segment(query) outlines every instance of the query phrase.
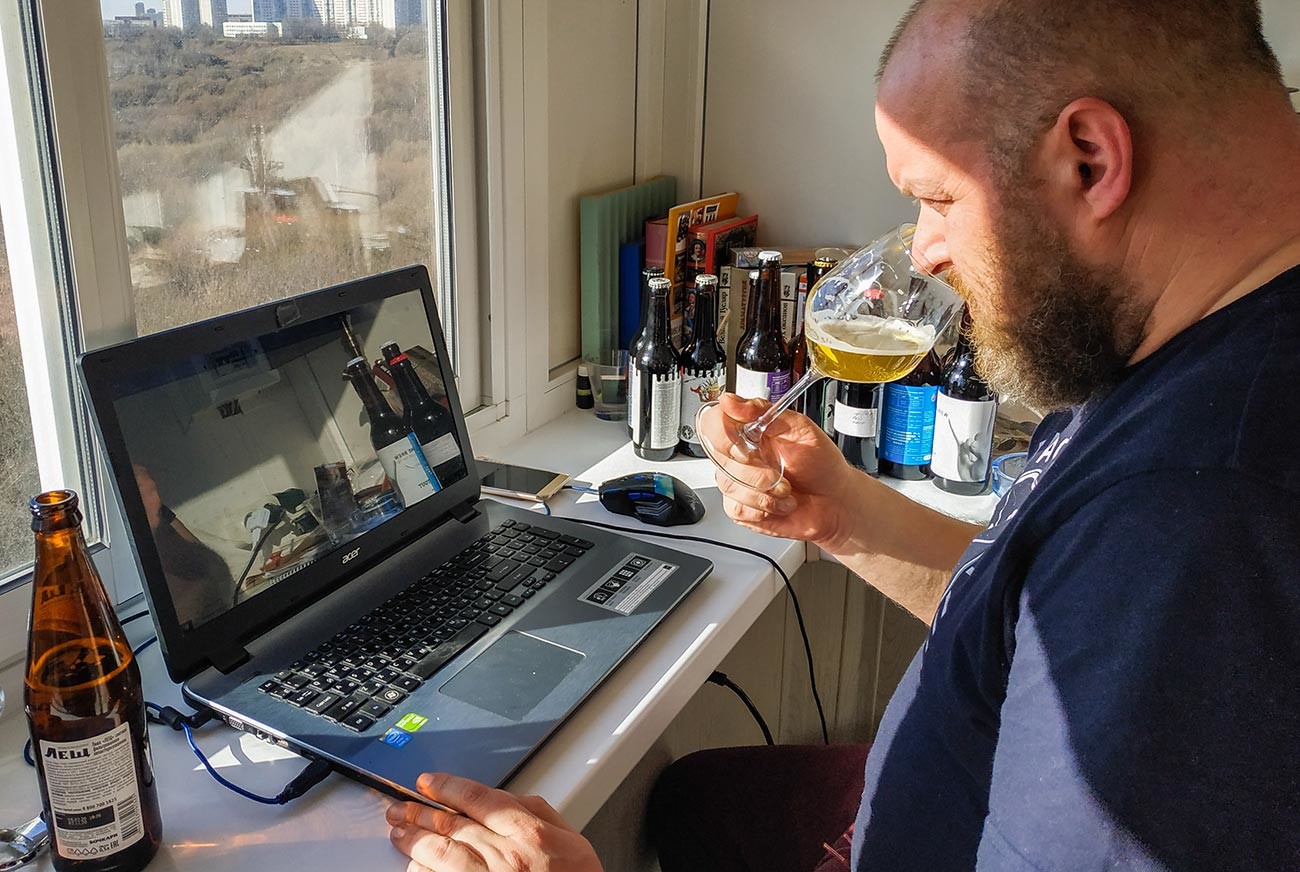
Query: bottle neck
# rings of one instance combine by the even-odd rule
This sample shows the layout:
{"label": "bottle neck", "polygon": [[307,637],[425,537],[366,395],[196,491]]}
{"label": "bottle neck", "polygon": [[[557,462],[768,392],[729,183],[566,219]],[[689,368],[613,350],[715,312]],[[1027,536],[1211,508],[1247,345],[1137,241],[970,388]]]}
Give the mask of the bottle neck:
{"label": "bottle neck", "polygon": [[349,378],[358,394],[369,417],[373,421],[396,416],[388,402],[380,393],[369,372],[357,367],[349,371]]}
{"label": "bottle neck", "polygon": [[648,322],[645,335],[657,344],[671,342],[671,322],[669,310],[669,292],[657,290],[652,292],[648,310]]}
{"label": "bottle neck", "polygon": [[698,291],[696,301],[696,312],[694,346],[699,346],[717,343],[717,318],[716,295],[712,288]]}
{"label": "bottle neck", "polygon": [[424,405],[430,401],[431,397],[418,377],[411,362],[403,356],[397,363],[390,363],[396,385],[404,404],[409,409]]}
{"label": "bottle neck", "polygon": [[961,325],[954,352],[956,357],[962,357],[972,354],[974,350],[973,341],[971,337],[973,323],[969,311],[964,309]]}
{"label": "bottle neck", "polygon": [[779,330],[779,301],[781,274],[781,269],[779,264],[761,266],[755,293],[755,326],[757,330],[764,332]]}

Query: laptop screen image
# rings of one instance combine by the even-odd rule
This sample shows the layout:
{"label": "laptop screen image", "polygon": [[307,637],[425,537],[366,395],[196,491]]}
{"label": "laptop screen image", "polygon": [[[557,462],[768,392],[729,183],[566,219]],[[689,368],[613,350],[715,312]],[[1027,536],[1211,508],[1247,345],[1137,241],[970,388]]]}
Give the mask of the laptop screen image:
{"label": "laptop screen image", "polygon": [[439,359],[420,289],[411,289],[331,315],[301,322],[189,356],[173,356],[113,384],[113,408],[180,628],[201,627],[328,556],[346,562],[350,544],[468,475],[466,459],[444,381],[452,369]]}

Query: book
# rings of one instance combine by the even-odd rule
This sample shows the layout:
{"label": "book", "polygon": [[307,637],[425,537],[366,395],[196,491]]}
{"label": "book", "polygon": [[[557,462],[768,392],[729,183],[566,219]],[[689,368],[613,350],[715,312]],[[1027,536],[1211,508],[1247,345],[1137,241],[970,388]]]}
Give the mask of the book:
{"label": "book", "polygon": [[[720,268],[730,263],[730,253],[733,248],[752,245],[757,235],[758,215],[750,215],[699,225],[691,229],[686,273],[684,280],[685,301],[683,311],[681,346],[686,348],[694,338],[694,282],[696,275],[707,274],[718,276],[721,284]],[[726,322],[722,315],[724,307],[719,299],[719,326],[724,326]]]}
{"label": "book", "polygon": [[668,219],[664,217],[645,222],[645,247],[644,261],[645,267],[657,266],[661,268],[665,267],[665,253],[668,235]]}
{"label": "book", "polygon": [[657,177],[642,183],[597,195],[579,198],[581,325],[581,352],[584,357],[595,360],[617,348],[619,341],[619,305],[620,285],[619,264],[620,246],[641,237],[645,221],[666,212],[676,197],[676,183],[674,177]]}
{"label": "book", "polygon": [[642,267],[645,251],[645,239],[640,239],[633,242],[624,243],[619,250],[619,349],[627,349],[640,328],[640,323],[642,304]]}
{"label": "book", "polygon": [[675,320],[680,319],[684,306],[684,295],[679,292],[683,286],[688,256],[688,246],[690,231],[695,226],[734,217],[739,199],[738,193],[730,192],[674,206],[669,210],[667,222],[668,235],[664,248],[664,264],[665,276],[672,284],[672,300],[671,309]]}
{"label": "book", "polygon": [[780,295],[780,323],[782,334],[787,344],[793,343],[797,330],[802,326],[802,310],[798,307],[800,278],[805,274],[805,266],[784,266],[781,274]]}
{"label": "book", "polygon": [[728,386],[735,387],[735,370],[736,348],[743,333],[750,297],[750,289],[749,270],[731,266],[723,266],[719,274],[719,300],[720,312],[719,321],[724,334],[723,345],[727,353]]}

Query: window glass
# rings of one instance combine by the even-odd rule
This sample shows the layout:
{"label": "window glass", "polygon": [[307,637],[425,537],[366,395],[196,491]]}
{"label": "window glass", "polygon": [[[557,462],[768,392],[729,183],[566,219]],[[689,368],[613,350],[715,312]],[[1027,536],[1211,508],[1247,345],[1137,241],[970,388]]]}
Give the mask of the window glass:
{"label": "window glass", "polygon": [[101,0],[110,88],[137,329],[141,335],[398,266],[423,262],[436,277],[434,153],[427,29],[421,0],[353,0],[349,3],[301,0]]}
{"label": "window glass", "polygon": [[0,370],[7,374],[0,381],[0,577],[31,563],[33,558],[27,501],[40,490],[31,422],[26,391],[7,254],[2,229],[0,225]]}

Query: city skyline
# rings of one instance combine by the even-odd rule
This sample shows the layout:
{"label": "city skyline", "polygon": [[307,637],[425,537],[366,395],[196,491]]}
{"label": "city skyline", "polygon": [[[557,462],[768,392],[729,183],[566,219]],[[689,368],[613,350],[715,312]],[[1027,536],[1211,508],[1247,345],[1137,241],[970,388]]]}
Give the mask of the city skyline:
{"label": "city skyline", "polygon": [[[118,16],[131,16],[135,14],[135,0],[100,0],[102,18],[108,20]],[[252,0],[228,0],[228,12],[232,14],[247,14],[252,12]],[[145,0],[146,8],[152,7],[160,11],[162,10],[165,0]]]}

